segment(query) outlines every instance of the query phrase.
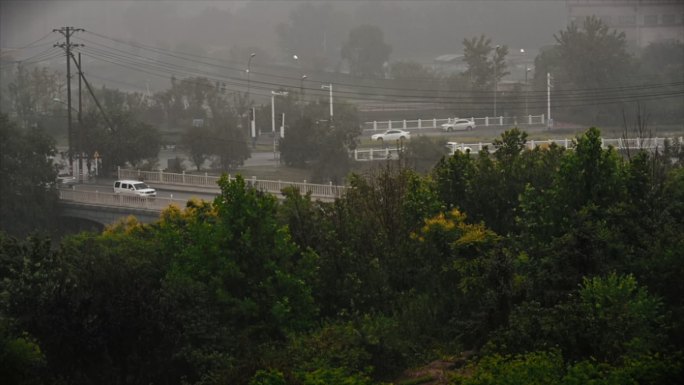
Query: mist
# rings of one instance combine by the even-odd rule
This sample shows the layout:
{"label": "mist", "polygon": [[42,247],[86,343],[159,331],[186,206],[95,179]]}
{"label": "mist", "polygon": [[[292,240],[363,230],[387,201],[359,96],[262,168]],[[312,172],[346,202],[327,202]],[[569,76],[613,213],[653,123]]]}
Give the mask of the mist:
{"label": "mist", "polygon": [[67,25],[78,27],[114,38],[167,47],[194,46],[201,52],[228,50],[233,47],[259,47],[274,57],[286,57],[288,52],[281,42],[283,26],[295,26],[300,36],[316,37],[319,41],[311,48],[332,58],[339,57],[340,44],[354,27],[365,24],[378,26],[383,32],[386,40],[393,48],[392,60],[410,59],[426,61],[441,54],[460,52],[463,38],[485,34],[498,43],[516,47],[534,48],[553,42],[553,34],[564,26],[567,18],[563,1],[286,1],[5,1],[0,4],[0,46],[4,49],[20,47],[38,39],[56,28]]}

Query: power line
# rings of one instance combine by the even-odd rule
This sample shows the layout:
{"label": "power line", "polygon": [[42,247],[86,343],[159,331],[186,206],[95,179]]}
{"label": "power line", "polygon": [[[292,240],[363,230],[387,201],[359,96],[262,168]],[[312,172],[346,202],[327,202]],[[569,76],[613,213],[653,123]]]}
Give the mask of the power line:
{"label": "power line", "polygon": [[[226,62],[220,59],[180,52],[180,54],[186,56],[180,56],[179,53],[139,43],[126,42],[121,40],[112,38],[90,31],[86,33],[122,44],[148,50],[195,63],[213,66],[234,71],[242,72],[243,70],[228,66],[197,60],[197,58],[202,58],[212,60],[219,62]],[[335,81],[335,85],[369,89],[378,89],[384,91],[412,91],[429,92],[432,88],[407,88],[387,87],[367,85]],[[299,81],[299,77],[291,77],[251,71],[254,75],[262,75],[289,80],[294,83]],[[562,92],[591,92],[594,90],[586,89],[567,89]],[[484,90],[471,90],[470,93],[489,95],[492,91]],[[361,78],[355,77],[361,81],[386,81],[386,79],[379,79]],[[617,86],[619,87],[606,88],[618,90],[632,87],[634,86]],[[461,91],[445,90],[438,91],[443,94],[447,94]],[[322,82],[330,82],[330,80],[317,80],[311,79],[311,81]],[[535,93],[545,93],[544,89],[539,91],[528,91]],[[318,88],[304,88],[307,90],[318,90]],[[435,82],[441,83],[443,81],[435,79]],[[330,73],[323,73],[329,77]],[[401,94],[393,96],[401,97]],[[112,48],[105,45],[101,45],[105,47]]]}
{"label": "power line", "polygon": [[[21,50],[32,47],[37,43],[42,40],[48,37],[49,36],[51,36],[52,32],[48,32],[47,34],[40,38],[26,45],[19,47],[14,48],[12,47],[7,47],[3,49],[17,50]],[[51,44],[51,42],[41,44],[36,46],[41,46],[49,44]]]}
{"label": "power line", "polygon": [[[684,81],[679,83],[653,84],[616,87],[611,89],[587,90],[585,94],[577,94],[570,92],[559,92],[556,98],[578,99],[592,97],[603,97],[607,94],[618,91],[623,93],[627,91],[636,91],[657,88],[684,85]],[[183,66],[171,65],[164,63],[158,65],[146,61],[142,63],[133,57],[122,57],[117,54],[113,54],[104,50],[96,49],[94,50],[113,60],[124,60],[130,64],[144,65],[149,69],[156,70],[160,69],[165,70],[175,70],[177,74],[188,73],[195,75],[200,74],[214,76],[221,76],[210,72],[197,70]],[[404,102],[411,101],[404,99],[419,98],[415,101],[424,101],[425,99],[444,100],[442,99],[455,100],[463,99],[467,101],[477,99],[488,100],[488,97],[474,96],[467,92],[462,92],[463,96],[453,97],[433,96],[407,95],[390,95],[396,98],[401,98]],[[347,94],[357,98],[359,95],[370,96],[379,96],[375,94],[347,91],[342,90],[338,93]],[[229,84],[240,86],[242,84],[230,83],[233,78],[222,76],[214,79]],[[282,84],[272,83],[266,83],[270,87],[259,87],[264,90],[272,89],[272,87],[282,87]],[[541,92],[531,94],[533,102]],[[383,95],[383,100],[387,100],[387,97]]]}

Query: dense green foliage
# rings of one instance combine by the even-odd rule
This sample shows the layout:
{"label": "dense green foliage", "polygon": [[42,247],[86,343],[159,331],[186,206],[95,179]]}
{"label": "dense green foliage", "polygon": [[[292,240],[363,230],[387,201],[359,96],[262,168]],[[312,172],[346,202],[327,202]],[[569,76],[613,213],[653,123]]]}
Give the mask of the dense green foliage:
{"label": "dense green foliage", "polygon": [[299,112],[291,111],[297,114],[293,124],[285,127],[285,137],[279,139],[279,149],[282,162],[289,166],[312,169],[312,180],[324,183],[332,181],[336,184],[342,184],[351,167],[350,151],[356,148],[358,138],[361,133],[357,109],[353,104],[344,102],[333,102],[335,118],[331,120],[329,113],[329,101],[324,99],[302,105]]}
{"label": "dense green foliage", "polygon": [[54,140],[38,128],[21,129],[4,114],[0,114],[0,196],[2,200],[0,204],[0,230],[16,235],[24,236],[33,231],[46,231],[54,228],[54,218],[57,200],[57,194],[55,184],[57,176],[57,170],[52,160],[56,153]]}
{"label": "dense green foliage", "polygon": [[183,210],[169,207],[155,224],[143,225],[130,218],[98,234],[85,233],[65,239],[57,249],[39,238],[18,239],[0,235],[2,321],[0,355],[12,360],[0,368],[21,383],[119,384],[124,383],[291,385],[337,384],[358,385],[390,383],[405,369],[470,351],[471,361],[461,370],[453,370],[448,381],[454,384],[675,384],[684,374],[682,362],[684,299],[684,175],[678,146],[665,156],[643,152],[622,158],[613,148],[602,149],[599,130],[593,127],[577,138],[573,151],[556,147],[525,149],[526,134],[517,130],[506,131],[495,144],[497,151],[443,157],[427,176],[391,163],[367,176],[354,175],[346,195],[332,203],[317,202],[289,188],[282,203],[240,180],[219,182],[223,193],[212,202],[190,201]]}

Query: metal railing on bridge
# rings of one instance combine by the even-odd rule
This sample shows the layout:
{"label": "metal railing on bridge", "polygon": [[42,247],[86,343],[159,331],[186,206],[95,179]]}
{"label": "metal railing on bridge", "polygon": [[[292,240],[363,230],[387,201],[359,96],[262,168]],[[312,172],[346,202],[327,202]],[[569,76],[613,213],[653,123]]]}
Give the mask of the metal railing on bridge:
{"label": "metal railing on bridge", "polygon": [[[181,173],[172,173],[161,171],[148,171],[129,169],[124,169],[118,168],[118,179],[125,179],[143,180],[150,183],[180,186],[197,187],[218,189],[218,181],[221,177],[205,174],[202,175]],[[256,179],[255,176],[250,179],[245,178],[246,183],[253,187],[275,195],[280,195],[283,189],[287,187],[292,187],[298,190],[302,194],[310,193],[313,198],[325,200],[333,200],[342,196],[346,190],[346,186],[333,185],[331,181],[329,184],[314,184],[305,182],[277,181]],[[235,180],[235,177],[228,175],[229,180]]]}
{"label": "metal railing on bridge", "polygon": [[185,207],[186,201],[177,199],[157,197],[156,198],[133,195],[109,193],[105,193],[96,191],[88,191],[69,189],[58,189],[60,200],[100,206],[109,206],[151,210],[160,211],[171,205],[181,208]]}
{"label": "metal railing on bridge", "polygon": [[[631,138],[627,139],[623,138],[610,139],[602,138],[602,144],[603,148],[607,148],[611,146],[619,150],[632,149],[636,150],[641,149],[646,149],[651,150],[664,148],[666,140],[672,143],[679,143],[684,145],[684,137],[672,138],[659,138]],[[355,149],[352,154],[355,161],[368,161],[392,159],[398,159],[401,148],[368,148],[366,149]],[[541,147],[546,147],[554,143],[559,146],[571,149],[576,145],[575,139],[562,138],[564,139],[534,140],[528,140],[526,143],[526,148],[533,149],[538,146]],[[454,149],[462,151],[468,149],[473,153],[477,153],[487,148],[491,153],[497,150],[496,146],[491,142],[480,142],[476,143],[458,143]]]}
{"label": "metal railing on bridge", "polygon": [[[455,118],[435,118],[431,119],[399,120],[377,121],[369,121],[363,123],[362,129],[375,131],[379,130],[396,129],[412,130],[429,129],[436,129],[441,128],[443,124],[452,122]],[[505,116],[489,117],[482,117],[478,118],[470,117],[474,122],[476,126],[510,126],[533,125],[542,125],[546,124],[545,114],[540,115],[531,115],[516,117]]]}

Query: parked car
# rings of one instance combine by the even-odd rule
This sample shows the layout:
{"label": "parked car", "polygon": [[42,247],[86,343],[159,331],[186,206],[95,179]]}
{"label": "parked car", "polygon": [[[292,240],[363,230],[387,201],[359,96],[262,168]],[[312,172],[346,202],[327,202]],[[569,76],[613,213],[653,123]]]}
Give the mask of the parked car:
{"label": "parked car", "polygon": [[113,189],[115,194],[128,194],[141,196],[146,197],[156,197],[156,191],[155,189],[140,181],[132,180],[118,180],[114,182]]}
{"label": "parked car", "polygon": [[468,146],[463,145],[462,143],[452,142],[447,142],[446,146],[449,150],[449,154],[453,155],[455,152],[460,151],[466,153],[472,152],[472,149]]}
{"label": "parked car", "polygon": [[454,119],[442,125],[442,130],[449,132],[456,130],[471,130],[477,127],[476,126],[474,120],[454,118]]}
{"label": "parked car", "polygon": [[383,133],[377,134],[372,135],[371,139],[374,141],[387,141],[406,140],[410,140],[410,132],[402,130],[396,129],[390,129]]}

